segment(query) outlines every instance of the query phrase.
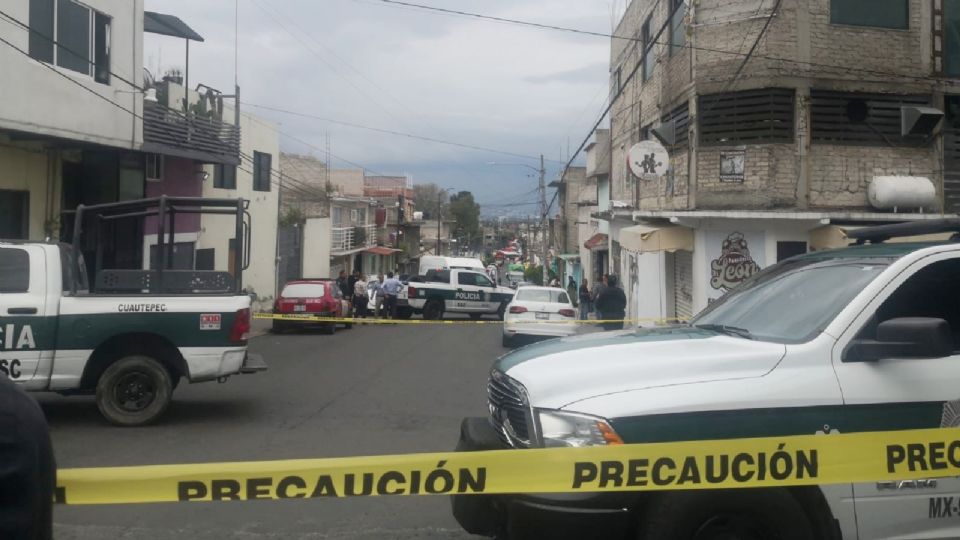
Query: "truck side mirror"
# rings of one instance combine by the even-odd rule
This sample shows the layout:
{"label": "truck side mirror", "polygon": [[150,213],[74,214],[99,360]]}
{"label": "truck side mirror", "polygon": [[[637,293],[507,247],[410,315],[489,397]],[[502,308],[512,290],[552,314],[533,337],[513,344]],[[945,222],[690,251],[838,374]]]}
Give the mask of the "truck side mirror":
{"label": "truck side mirror", "polygon": [[951,328],[945,319],[921,317],[906,317],[887,320],[877,326],[877,339],[856,339],[844,350],[843,362],[872,362],[892,358],[909,358],[914,359],[939,358],[950,356],[953,352],[954,346]]}

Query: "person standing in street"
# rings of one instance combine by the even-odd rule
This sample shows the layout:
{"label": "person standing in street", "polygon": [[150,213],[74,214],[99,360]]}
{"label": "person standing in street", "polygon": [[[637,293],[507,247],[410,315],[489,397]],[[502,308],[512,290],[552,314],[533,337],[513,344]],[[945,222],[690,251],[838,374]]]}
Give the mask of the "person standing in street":
{"label": "person standing in street", "polygon": [[352,297],[352,290],[349,285],[347,274],[345,270],[341,270],[338,274],[338,278],[336,279],[336,283],[344,299]]}
{"label": "person standing in street", "polygon": [[579,320],[587,320],[591,310],[592,298],[588,284],[588,280],[584,278],[579,288]]}
{"label": "person standing in street", "polygon": [[569,298],[574,307],[578,307],[579,303],[579,298],[577,292],[578,291],[576,283],[572,276],[568,276],[568,282],[566,290]]}
{"label": "person standing in street", "polygon": [[56,467],[48,427],[42,411],[36,401],[4,376],[0,376],[0,538],[14,540],[52,540],[52,508],[56,483]]}
{"label": "person standing in street", "polygon": [[593,290],[591,297],[591,304],[595,311],[598,320],[602,320],[602,318],[597,305],[597,301],[600,294],[602,293],[608,278],[610,274],[603,274],[601,277],[601,282],[596,285]]}
{"label": "person standing in street", "polygon": [[360,274],[353,287],[353,296],[354,316],[360,318],[365,318],[367,314],[367,305],[368,301],[367,292],[367,283],[364,275]]}
{"label": "person standing in street", "polygon": [[397,319],[397,302],[398,296],[403,286],[399,279],[395,278],[394,272],[390,272],[383,284],[384,298],[384,305],[387,315],[391,319]]}
{"label": "person standing in street", "polygon": [[617,286],[618,281],[615,275],[608,275],[606,278],[606,285],[601,291],[596,300],[596,306],[600,319],[609,322],[600,323],[604,330],[614,330],[623,329],[624,325],[625,312],[627,300],[624,292]]}

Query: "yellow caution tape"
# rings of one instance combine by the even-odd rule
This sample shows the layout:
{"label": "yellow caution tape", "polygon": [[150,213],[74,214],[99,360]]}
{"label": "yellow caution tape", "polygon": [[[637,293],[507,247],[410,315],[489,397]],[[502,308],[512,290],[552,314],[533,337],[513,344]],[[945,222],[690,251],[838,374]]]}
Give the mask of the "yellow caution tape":
{"label": "yellow caution tape", "polygon": [[960,475],[960,430],[951,428],[919,430],[607,446],[603,447],[463,452],[250,462],[77,469],[65,469],[58,472],[57,502],[69,504],[113,504],[369,496],[596,492],[769,487],[903,480]]}
{"label": "yellow caution tape", "polygon": [[[388,319],[347,317],[341,318],[315,316],[310,315],[255,313],[252,318],[267,320],[280,320],[298,322],[316,322],[346,324],[379,324],[388,325],[403,324],[426,325],[503,325],[504,321],[496,320],[457,320]],[[601,320],[541,320],[529,321],[529,324],[570,324],[597,325],[622,322],[626,324],[653,323],[660,325],[682,322],[687,319],[671,318],[635,318],[631,319]],[[527,324],[526,321],[518,324]]]}

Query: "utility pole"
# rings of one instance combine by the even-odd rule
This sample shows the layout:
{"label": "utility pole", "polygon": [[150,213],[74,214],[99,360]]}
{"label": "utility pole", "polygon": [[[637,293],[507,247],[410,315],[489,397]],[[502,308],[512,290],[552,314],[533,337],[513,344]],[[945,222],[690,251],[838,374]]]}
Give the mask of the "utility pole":
{"label": "utility pole", "polygon": [[540,158],[539,183],[541,218],[542,244],[542,268],[543,266],[542,280],[545,287],[548,283],[548,268],[547,264],[548,252],[549,247],[546,238],[546,228],[547,210],[546,193],[544,157],[541,153]]}
{"label": "utility pole", "polygon": [[441,255],[441,206],[442,196],[444,192],[443,190],[440,190],[438,194],[437,213],[437,238],[436,255],[439,256]]}

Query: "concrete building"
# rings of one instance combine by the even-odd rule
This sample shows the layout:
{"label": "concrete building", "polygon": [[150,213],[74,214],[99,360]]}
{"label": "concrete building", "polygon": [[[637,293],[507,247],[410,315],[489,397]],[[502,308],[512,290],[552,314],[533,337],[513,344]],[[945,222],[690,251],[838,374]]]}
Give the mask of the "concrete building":
{"label": "concrete building", "polygon": [[[946,11],[934,18],[934,3],[921,0],[880,0],[868,3],[854,0],[702,0],[698,2],[633,0],[616,29],[616,36],[640,36],[640,41],[613,39],[611,53],[611,163],[609,209],[597,215],[609,217],[610,269],[622,276],[634,317],[689,317],[757,270],[800,252],[829,246],[815,245],[824,228],[934,218],[960,209],[960,131],[956,130],[958,62],[954,61],[958,47],[960,14]],[[669,145],[669,173],[643,180],[629,171],[627,155],[633,144],[651,139],[655,129],[672,126],[676,132]],[[902,107],[930,106],[947,113],[947,119],[932,134],[901,136]],[[909,183],[936,195],[918,203],[907,202],[903,187]],[[870,203],[867,193],[874,188],[892,197],[888,205]]]}
{"label": "concrete building", "polygon": [[573,278],[578,285],[582,279],[581,255],[579,249],[580,202],[596,201],[596,184],[591,182],[586,173],[586,167],[568,167],[557,182],[550,182],[550,187],[556,187],[558,191],[559,212],[554,221],[552,246],[555,251],[556,264],[551,265],[565,287],[569,278]]}
{"label": "concrete building", "polygon": [[588,185],[593,185],[596,189],[594,193],[586,193],[577,204],[577,248],[580,254],[582,277],[587,279],[591,288],[600,281],[602,275],[608,272],[609,250],[609,221],[598,216],[608,216],[610,207],[610,131],[606,129],[598,129],[594,135],[594,140],[585,147],[586,165],[586,177]]}

